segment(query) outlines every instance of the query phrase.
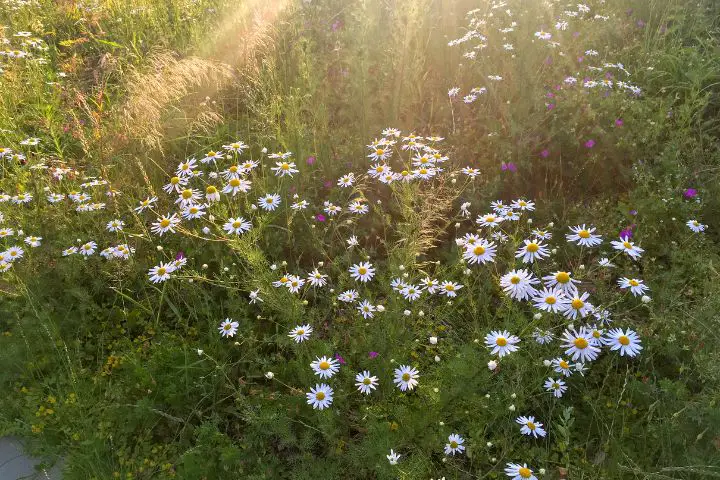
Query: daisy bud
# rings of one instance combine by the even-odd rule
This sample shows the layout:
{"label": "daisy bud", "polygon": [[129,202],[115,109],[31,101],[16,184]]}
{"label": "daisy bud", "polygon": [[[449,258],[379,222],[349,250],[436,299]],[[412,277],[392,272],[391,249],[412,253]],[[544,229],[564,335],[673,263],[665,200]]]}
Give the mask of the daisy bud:
{"label": "daisy bud", "polygon": [[266,147],[263,147],[261,151],[264,154],[266,154],[268,150],[267,149]]}
{"label": "daisy bud", "polygon": [[490,394],[486,394],[485,397],[487,399],[491,398],[490,397]]}
{"label": "daisy bud", "polygon": [[439,424],[440,426],[444,426],[445,425],[443,421],[440,421]]}
{"label": "daisy bud", "polygon": [[489,449],[490,448],[493,446],[493,443],[491,442],[487,442],[486,445]]}
{"label": "daisy bud", "polygon": [[497,461],[496,457],[493,457],[490,459],[492,463],[495,463]]}
{"label": "daisy bud", "polygon": [[234,341],[234,346],[240,346],[240,343],[236,341],[235,343]]}
{"label": "daisy bud", "polygon": [[508,408],[509,411],[513,412],[517,409],[516,408],[514,404],[512,406],[511,404]]}
{"label": "daisy bud", "polygon": [[228,267],[224,267],[223,270],[224,272],[228,272],[229,270],[229,268]]}
{"label": "daisy bud", "polygon": [[554,256],[557,252],[557,249],[555,248],[554,247],[551,251],[551,252]]}
{"label": "daisy bud", "polygon": [[512,395],[511,393],[511,398],[515,399],[516,398],[516,394],[514,392]]}
{"label": "daisy bud", "polygon": [[333,288],[329,290],[330,293],[334,293],[335,291],[335,289]]}
{"label": "daisy bud", "polygon": [[[230,154],[226,154],[225,157],[227,159],[232,159],[232,156]],[[212,103],[215,104],[214,100]]]}
{"label": "daisy bud", "polygon": [[570,323],[568,326],[569,329],[573,330],[575,327],[574,328],[574,323]]}
{"label": "daisy bud", "polygon": [[436,355],[434,358],[435,362],[440,362],[440,360],[441,360],[439,356]]}
{"label": "daisy bud", "polygon": [[487,365],[489,370],[493,371],[497,368],[498,364],[495,360],[490,360]]}
{"label": "daisy bud", "polygon": [[383,312],[385,311],[385,307],[382,305],[378,305],[377,304],[376,309],[379,312]]}
{"label": "daisy bud", "polygon": [[379,198],[376,202],[379,206],[382,202]]}
{"label": "daisy bud", "polygon": [[676,221],[676,217],[672,217],[672,220],[675,221]]}
{"label": "daisy bud", "polygon": [[50,191],[50,188],[47,186],[42,189],[46,192]]}
{"label": "daisy bud", "polygon": [[160,245],[159,245],[156,247],[157,251],[163,251],[163,247]]}
{"label": "daisy bud", "polygon": [[550,367],[551,365],[551,361],[546,359],[546,360],[543,361],[543,365],[546,367]]}
{"label": "daisy bud", "polygon": [[202,230],[203,234],[207,235],[211,232],[210,231],[209,227],[206,226],[205,228],[204,226]]}
{"label": "daisy bud", "polygon": [[472,273],[470,269],[468,268],[467,267],[464,271],[464,273],[467,277],[468,276]]}
{"label": "daisy bud", "polygon": [[407,273],[403,273],[403,278],[408,278],[409,274]]}
{"label": "daisy bud", "polygon": [[554,227],[554,222],[550,222],[548,225],[549,228],[550,226],[550,228]]}
{"label": "daisy bud", "polygon": [[423,317],[425,315],[424,311],[420,310],[418,313],[418,316]]}
{"label": "daisy bud", "polygon": [[442,460],[443,463],[446,463],[447,461],[447,457],[443,457]]}
{"label": "daisy bud", "polygon": [[436,345],[438,341],[437,337],[432,336],[430,337],[429,338],[429,343],[433,345]]}
{"label": "daisy bud", "polygon": [[205,351],[201,349],[197,349],[197,353],[200,357],[204,352]]}
{"label": "daisy bud", "polygon": [[474,339],[474,343],[479,343],[479,339]]}
{"label": "daisy bud", "polygon": [[303,300],[303,305],[308,305],[308,300]]}
{"label": "daisy bud", "polygon": [[433,391],[434,393],[438,393],[439,391],[440,390],[436,387],[432,389],[434,390]]}
{"label": "daisy bud", "polygon": [[411,315],[411,311],[409,310],[404,310],[404,312],[403,312],[405,316],[409,316]]}
{"label": "daisy bud", "polygon": [[318,261],[318,266],[323,267],[324,265],[324,261],[320,261],[319,263]]}
{"label": "daisy bud", "polygon": [[583,264],[582,263],[579,267],[580,270],[584,270],[585,269],[585,265]]}
{"label": "daisy bud", "polygon": [[208,265],[207,264],[203,264],[201,268],[203,269],[207,269],[208,267]]}
{"label": "daisy bud", "polygon": [[540,468],[539,470],[539,474],[544,475],[546,472],[547,471],[543,468]]}
{"label": "daisy bud", "polygon": [[651,300],[650,296],[644,295],[641,297],[641,301],[646,304],[650,302]]}
{"label": "daisy bud", "polygon": [[457,181],[454,177],[451,181],[452,184],[456,184]]}
{"label": "daisy bud", "polygon": [[455,238],[457,239],[455,241],[458,246],[460,246],[464,243],[463,239],[459,238]]}
{"label": "daisy bud", "polygon": [[262,319],[261,315],[257,315],[256,318],[257,320],[261,320]]}
{"label": "daisy bud", "polygon": [[460,227],[460,223],[458,222],[455,223],[455,228],[459,228]]}
{"label": "daisy bud", "polygon": [[338,305],[338,303],[337,302],[333,302],[333,307],[337,307]]}
{"label": "daisy bud", "polygon": [[277,269],[277,265],[276,264],[272,264],[270,267],[271,271],[272,269],[273,271]]}
{"label": "daisy bud", "polygon": [[214,222],[215,220],[215,216],[211,214],[210,214],[208,218],[210,220],[208,221]]}
{"label": "daisy bud", "polygon": [[252,209],[250,210],[257,210],[257,206],[258,205],[252,204],[250,208]]}
{"label": "daisy bud", "polygon": [[210,172],[209,175],[209,177],[214,179],[217,178],[218,175],[217,172]]}
{"label": "daisy bud", "polygon": [[282,261],[281,264],[283,266],[287,266],[287,261]]}
{"label": "daisy bud", "polygon": [[269,371],[265,373],[265,377],[268,379],[273,379],[274,377],[274,373],[270,371]]}
{"label": "daisy bud", "polygon": [[403,265],[399,265],[398,269],[401,271],[404,271],[405,270],[405,266]]}
{"label": "daisy bud", "polygon": [[188,278],[188,283],[194,283],[194,281],[191,277],[189,280]]}
{"label": "daisy bud", "polygon": [[535,321],[536,320],[540,320],[542,318],[542,314],[540,313],[535,313],[533,317]]}
{"label": "daisy bud", "polygon": [[81,241],[82,240],[78,238],[77,240],[76,238],[77,243],[80,243]]}
{"label": "daisy bud", "polygon": [[528,224],[532,224],[533,222],[532,218],[528,218],[527,221]]}

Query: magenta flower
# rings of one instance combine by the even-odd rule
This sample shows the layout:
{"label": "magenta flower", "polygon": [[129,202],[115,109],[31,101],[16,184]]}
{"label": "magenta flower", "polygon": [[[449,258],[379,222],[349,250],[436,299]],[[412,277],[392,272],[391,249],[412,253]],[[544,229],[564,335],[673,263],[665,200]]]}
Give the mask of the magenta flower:
{"label": "magenta flower", "polygon": [[615,122],[615,126],[620,127],[621,127],[625,124],[624,123],[622,119],[616,119]]}
{"label": "magenta flower", "polygon": [[315,218],[317,222],[324,222],[326,219],[326,217],[322,214],[317,214]]}
{"label": "magenta flower", "polygon": [[378,352],[372,351],[368,353],[369,358],[373,359],[377,357],[378,356]]}
{"label": "magenta flower", "polygon": [[315,163],[316,159],[316,157],[314,156],[309,156],[306,160],[307,165],[312,165]]}
{"label": "magenta flower", "polygon": [[595,141],[591,139],[587,141],[586,141],[584,145],[587,148],[593,148],[595,144]]}
{"label": "magenta flower", "polygon": [[696,189],[692,188],[687,188],[683,193],[683,194],[685,197],[686,198],[694,198],[698,193]]}
{"label": "magenta flower", "polygon": [[501,166],[501,170],[504,171],[516,172],[517,168],[513,162],[502,162]]}
{"label": "magenta flower", "polygon": [[541,157],[546,158],[550,155],[550,151],[547,149],[545,149],[541,151],[540,154]]}
{"label": "magenta flower", "polygon": [[623,230],[619,232],[619,236],[621,239],[626,240],[631,239],[633,234],[631,226]]}
{"label": "magenta flower", "polygon": [[347,363],[344,358],[340,355],[336,353],[334,357],[340,364],[344,365]]}
{"label": "magenta flower", "polygon": [[178,251],[175,257],[176,260],[181,260],[186,257],[183,251]]}
{"label": "magenta flower", "polygon": [[324,182],[324,187],[328,189],[333,187],[333,182],[330,180],[328,180]]}

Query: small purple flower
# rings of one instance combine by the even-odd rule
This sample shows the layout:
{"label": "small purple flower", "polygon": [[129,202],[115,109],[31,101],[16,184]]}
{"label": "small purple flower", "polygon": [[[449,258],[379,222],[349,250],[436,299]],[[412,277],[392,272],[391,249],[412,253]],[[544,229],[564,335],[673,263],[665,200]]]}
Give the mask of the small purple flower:
{"label": "small purple flower", "polygon": [[518,170],[517,169],[516,165],[512,162],[502,162],[501,166],[501,170],[504,171],[516,172]]}
{"label": "small purple flower", "polygon": [[638,27],[639,28],[643,28],[645,26],[645,22],[642,20],[638,20],[636,23]]}
{"label": "small purple flower", "polygon": [[572,33],[574,34],[572,34],[574,38],[578,38],[580,36],[580,32],[576,32],[578,31],[574,32]]}
{"label": "small purple flower", "polygon": [[623,120],[619,118],[614,121],[616,127],[622,127],[624,124]]}
{"label": "small purple flower", "polygon": [[584,145],[587,148],[593,148],[595,144],[595,141],[591,139],[587,141],[586,141]]}
{"label": "small purple flower", "polygon": [[306,160],[307,165],[314,165],[315,161],[316,161],[316,157],[314,156],[309,156]]}
{"label": "small purple flower", "polygon": [[626,240],[632,238],[633,233],[631,227],[629,227],[625,229],[621,231],[620,230],[619,236],[621,239]]}
{"label": "small purple flower", "polygon": [[638,210],[632,209],[634,210],[630,210],[629,213],[632,216],[636,216],[638,212],[636,211]]}
{"label": "small purple flower", "polygon": [[547,104],[547,109],[549,110],[553,110],[555,108],[555,104],[549,103],[551,104]]}
{"label": "small purple flower", "polygon": [[336,353],[334,357],[341,365],[345,365],[347,363],[343,357],[337,353]]}
{"label": "small purple flower", "polygon": [[324,222],[326,219],[326,217],[322,214],[317,214],[315,217],[316,221],[320,222]]}
{"label": "small purple flower", "polygon": [[579,58],[577,59],[579,63],[582,63],[584,61],[584,57],[583,56],[579,56],[581,57],[577,57]]}
{"label": "small purple flower", "polygon": [[372,351],[370,351],[368,355],[369,357],[369,358],[373,359],[377,357],[378,356],[378,352]]}
{"label": "small purple flower", "polygon": [[550,151],[547,149],[545,149],[541,151],[540,154],[541,157],[546,158],[550,155]]}
{"label": "small purple flower", "polygon": [[329,189],[333,187],[333,182],[330,180],[326,180],[324,183],[324,187],[327,189]]}
{"label": "small purple flower", "polygon": [[683,193],[684,197],[687,198],[692,198],[696,197],[698,193],[696,189],[692,188],[687,188]]}
{"label": "small purple flower", "polygon": [[183,251],[178,251],[175,257],[175,260],[181,260],[186,257]]}

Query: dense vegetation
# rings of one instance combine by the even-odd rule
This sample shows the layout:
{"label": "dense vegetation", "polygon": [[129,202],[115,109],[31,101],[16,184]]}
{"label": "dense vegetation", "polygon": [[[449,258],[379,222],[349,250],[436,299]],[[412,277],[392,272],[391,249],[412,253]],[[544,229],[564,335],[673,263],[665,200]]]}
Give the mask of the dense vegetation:
{"label": "dense vegetation", "polygon": [[67,479],[407,478],[692,479],[720,477],[720,4],[711,0],[597,0],[585,4],[532,0],[164,0],[96,1],[0,0],[0,311],[0,433],[22,436],[34,452],[62,461]]}

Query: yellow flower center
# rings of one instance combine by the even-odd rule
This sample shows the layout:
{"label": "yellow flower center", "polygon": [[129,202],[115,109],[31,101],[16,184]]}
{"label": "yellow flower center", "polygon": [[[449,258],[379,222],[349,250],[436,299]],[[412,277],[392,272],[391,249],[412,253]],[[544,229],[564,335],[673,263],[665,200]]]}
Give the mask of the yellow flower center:
{"label": "yellow flower center", "polygon": [[576,338],[573,342],[575,346],[579,349],[583,349],[587,348],[589,344],[587,340],[585,338],[579,337],[581,338]]}
{"label": "yellow flower center", "polygon": [[190,207],[189,211],[191,214],[195,214],[198,213],[199,209],[197,207],[193,206],[194,207]]}
{"label": "yellow flower center", "polygon": [[241,222],[239,221],[234,221],[232,225],[234,229],[235,228],[239,228],[241,226]]}
{"label": "yellow flower center", "polygon": [[364,378],[362,383],[365,385],[370,385],[371,383],[371,379],[367,377],[365,378]]}
{"label": "yellow flower center", "polygon": [[358,269],[358,273],[361,275],[365,275],[367,273],[367,269],[365,267],[361,267]]}
{"label": "yellow flower center", "polygon": [[527,426],[530,430],[534,430],[536,429],[536,425],[532,422],[527,422]]}
{"label": "yellow flower center", "polygon": [[229,183],[231,187],[236,187],[240,186],[240,180],[236,178],[234,178],[230,180]]}
{"label": "yellow flower center", "polygon": [[406,373],[404,373],[401,378],[402,378],[403,381],[407,382],[409,381],[411,377],[410,374]]}
{"label": "yellow flower center", "polygon": [[290,167],[288,163],[284,163],[281,165],[281,169],[286,171],[289,170]]}
{"label": "yellow flower center", "polygon": [[316,395],[315,394],[317,400],[321,401],[325,399],[325,395],[324,392],[320,391],[321,392],[317,392]]}
{"label": "yellow flower center", "polygon": [[584,305],[584,302],[578,298],[576,298],[572,300],[571,304],[572,308],[576,309],[577,310],[581,309]]}
{"label": "yellow flower center", "polygon": [[601,337],[601,335],[600,331],[596,330],[595,329],[592,333],[593,338],[595,338],[597,339]]}
{"label": "yellow flower center", "polygon": [[548,296],[547,298],[546,296],[545,303],[551,305],[555,304],[557,300],[556,299],[554,296]]}
{"label": "yellow flower center", "polygon": [[531,470],[525,467],[521,467],[518,471],[519,475],[523,478],[529,478],[533,475],[532,474]]}
{"label": "yellow flower center", "polygon": [[286,283],[290,280],[285,276],[283,276],[280,280],[281,283]]}
{"label": "yellow flower center", "polygon": [[180,178],[176,176],[171,178],[170,182],[172,185],[176,185],[180,183]]}
{"label": "yellow flower center", "polygon": [[419,170],[420,174],[424,175],[427,174],[427,169],[423,168],[422,168]]}
{"label": "yellow flower center", "polygon": [[236,143],[233,143],[229,145],[232,147],[230,148],[237,149],[241,146],[240,145]]}
{"label": "yellow flower center", "polygon": [[232,329],[232,325],[228,323],[229,324],[225,324],[224,327],[225,330],[228,331]]}
{"label": "yellow flower center", "polygon": [[402,176],[407,176],[409,175],[409,171],[405,170],[404,169],[401,173]]}
{"label": "yellow flower center", "polygon": [[499,346],[506,346],[507,344],[507,339],[503,337],[498,337],[496,340],[496,344]]}
{"label": "yellow flower center", "polygon": [[622,345],[626,346],[630,344],[630,340],[627,336],[623,335],[621,335],[618,339],[619,343]]}
{"label": "yellow flower center", "polygon": [[632,278],[629,282],[630,285],[634,287],[635,287],[639,286],[639,282],[637,280],[633,279]]}
{"label": "yellow flower center", "polygon": [[511,283],[516,285],[520,283],[520,279],[521,280],[519,276],[512,276],[510,282],[511,280]]}
{"label": "yellow flower center", "polygon": [[331,367],[330,366],[329,362],[325,361],[321,361],[323,362],[320,362],[319,367],[321,370],[326,370]]}
{"label": "yellow flower center", "polygon": [[558,283],[566,283],[570,281],[570,275],[566,272],[560,272],[556,274],[555,278]]}
{"label": "yellow flower center", "polygon": [[165,274],[166,272],[166,268],[162,267],[157,270],[157,274],[161,276]]}
{"label": "yellow flower center", "polygon": [[589,238],[590,236],[590,232],[587,230],[583,230],[585,229],[578,231],[578,236],[582,238]]}
{"label": "yellow flower center", "polygon": [[164,228],[168,227],[170,224],[171,223],[169,219],[162,219],[160,222],[160,226]]}
{"label": "yellow flower center", "polygon": [[566,361],[562,360],[559,362],[559,366],[564,369],[569,369],[569,365]]}
{"label": "yellow flower center", "polygon": [[212,151],[211,151],[207,153],[207,157],[214,157],[216,154],[216,152]]}
{"label": "yellow flower center", "polygon": [[238,171],[238,167],[235,165],[228,167],[228,171],[232,173],[236,173]]}
{"label": "yellow flower center", "polygon": [[627,241],[624,241],[623,243],[623,247],[626,249],[631,249],[632,247],[631,243]]}
{"label": "yellow flower center", "polygon": [[522,208],[523,207],[527,206],[527,203],[524,201],[520,201],[519,204]]}
{"label": "yellow flower center", "polygon": [[485,253],[485,248],[482,246],[476,246],[474,249],[474,254],[477,255],[481,255]]}
{"label": "yellow flower center", "polygon": [[382,173],[384,171],[384,167],[380,165],[378,166],[377,166],[375,170],[377,171],[375,172]]}
{"label": "yellow flower center", "polygon": [[192,190],[188,189],[182,191],[182,198],[186,200],[191,198],[193,195],[193,194]]}
{"label": "yellow flower center", "polygon": [[450,442],[450,446],[452,449],[456,449],[458,447],[458,443],[456,441],[452,441]]}
{"label": "yellow flower center", "polygon": [[455,287],[454,286],[450,284],[445,286],[446,291],[454,291]]}
{"label": "yellow flower center", "polygon": [[379,156],[384,154],[384,150],[379,148],[377,149],[376,150],[376,155],[378,155]]}
{"label": "yellow flower center", "polygon": [[302,329],[299,330],[298,329],[296,334],[299,335],[304,335],[305,331]]}
{"label": "yellow flower center", "polygon": [[533,242],[527,245],[526,250],[531,253],[534,253],[538,251],[539,249],[539,245]]}

